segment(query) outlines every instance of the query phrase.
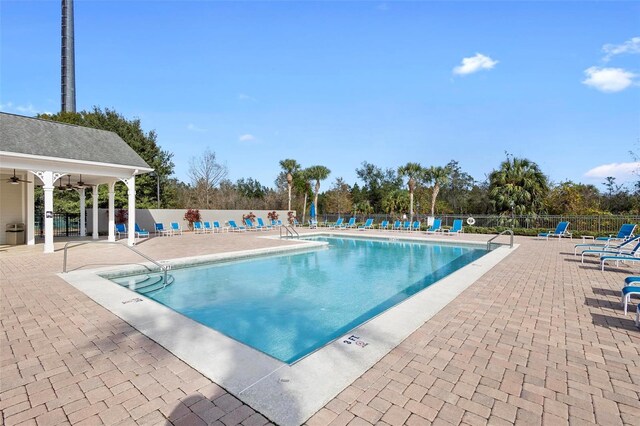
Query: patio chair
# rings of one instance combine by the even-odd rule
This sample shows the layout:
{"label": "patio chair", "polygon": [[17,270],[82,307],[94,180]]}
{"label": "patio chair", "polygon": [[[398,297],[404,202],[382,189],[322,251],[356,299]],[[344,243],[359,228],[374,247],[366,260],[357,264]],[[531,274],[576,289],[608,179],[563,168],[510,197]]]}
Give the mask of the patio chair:
{"label": "patio chair", "polygon": [[170,229],[165,229],[163,223],[155,223],[154,228],[155,226],[155,235],[158,236],[158,235],[163,236],[171,236],[172,234]]}
{"label": "patio chair", "polygon": [[539,237],[545,237],[546,241],[551,237],[558,237],[559,240],[563,237],[568,237],[572,240],[572,234],[567,231],[570,222],[564,221],[559,223],[554,231],[544,232],[537,235]]}
{"label": "patio chair", "polygon": [[202,222],[198,221],[199,222],[193,222],[193,228],[194,234],[203,234],[205,233],[204,228]]}
{"label": "patio chair", "polygon": [[346,224],[345,228],[356,228],[356,219],[357,218],[354,217],[350,218],[348,223]]}
{"label": "patio chair", "polygon": [[126,225],[123,223],[119,224],[115,224],[115,228],[116,238],[120,238],[122,236],[127,236],[128,234],[127,230],[126,229]]}
{"label": "patio chair", "polygon": [[[624,307],[624,314],[627,315],[628,304],[631,300],[632,295],[640,296],[640,276],[630,276],[625,279],[625,284],[621,292],[621,303]],[[637,284],[638,285],[632,285]]]}
{"label": "patio chair", "polygon": [[402,226],[402,230],[405,231],[410,231],[411,229],[411,222],[409,221],[404,221],[403,225]]}
{"label": "patio chair", "polygon": [[212,223],[208,221],[204,221],[206,222],[203,222],[203,229],[204,233],[211,233],[213,232],[213,228],[211,224]]}
{"label": "patio chair", "polygon": [[453,222],[452,228],[443,230],[443,233],[445,233],[448,235],[458,235],[458,234],[463,232],[463,220],[461,219],[455,219]]}
{"label": "patio chair", "polygon": [[344,226],[343,221],[345,220],[342,218],[338,218],[336,221],[336,223],[329,226],[329,228],[343,228]]}
{"label": "patio chair", "polygon": [[246,231],[246,228],[243,226],[238,226],[234,220],[229,220],[228,222],[230,227],[230,231],[235,232],[242,232]]}
{"label": "patio chair", "polygon": [[402,222],[400,220],[396,220],[393,225],[392,228],[392,230],[401,230],[402,228]]}
{"label": "patio chair", "polygon": [[179,233],[181,236],[183,233],[183,231],[180,225],[176,222],[171,222],[171,228],[172,234],[174,234]]}
{"label": "patio chair", "polygon": [[414,221],[411,227],[411,231],[419,231],[421,226],[421,225],[420,221]]}
{"label": "patio chair", "polygon": [[[622,255],[630,253],[633,250],[634,244],[640,242],[640,236],[630,239],[625,241],[615,246],[603,247],[596,249],[586,249],[581,252],[581,263],[584,263],[584,256],[590,254],[599,256],[614,255]],[[576,254],[576,250],[574,247],[574,254]]]}
{"label": "patio chair", "polygon": [[261,227],[257,226],[259,225],[254,224],[252,220],[248,218],[244,219],[244,220],[247,230],[252,231],[257,231],[261,230]]}
{"label": "patio chair", "polygon": [[257,218],[258,225],[261,227],[265,230],[270,230],[274,227],[271,225],[266,225],[263,220],[262,218]]}
{"label": "patio chair", "polygon": [[606,244],[612,241],[621,240],[623,241],[628,239],[633,238],[636,225],[634,224],[623,224],[620,229],[617,235],[612,235],[612,234],[607,237],[596,237],[594,241],[604,241]]}
{"label": "patio chair", "polygon": [[442,232],[441,223],[441,219],[434,219],[432,226],[427,229],[426,232],[428,234],[440,232]]}
{"label": "patio chair", "polygon": [[611,255],[607,255],[601,256],[600,260],[601,266],[601,270],[604,271],[605,264],[607,261],[611,261],[615,262],[616,266],[619,266],[620,262],[625,262],[623,263],[632,262],[640,262],[640,241],[634,248],[630,253],[625,254]]}
{"label": "patio chair", "polygon": [[147,230],[143,229],[142,230],[136,222],[135,227],[135,236],[139,237],[140,238],[147,238],[149,237],[149,233]]}
{"label": "patio chair", "polygon": [[373,223],[374,219],[370,218],[366,220],[366,222],[362,225],[358,226],[358,229],[361,230],[372,229],[373,227]]}
{"label": "patio chair", "polygon": [[384,220],[378,225],[378,229],[388,229],[389,225],[389,221],[388,220]]}
{"label": "patio chair", "polygon": [[213,224],[213,228],[214,232],[219,232],[219,233],[223,232],[227,232],[229,229],[229,227],[220,225],[219,221],[214,221]]}

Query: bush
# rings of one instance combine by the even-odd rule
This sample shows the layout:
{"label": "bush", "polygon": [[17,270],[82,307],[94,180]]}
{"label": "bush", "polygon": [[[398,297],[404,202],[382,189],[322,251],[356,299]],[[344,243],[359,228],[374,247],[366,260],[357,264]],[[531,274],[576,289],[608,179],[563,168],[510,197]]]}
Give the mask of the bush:
{"label": "bush", "polygon": [[256,215],[252,212],[247,213],[249,214],[243,214],[243,222],[247,219],[254,221],[256,217]]}
{"label": "bush", "polygon": [[272,211],[267,214],[268,219],[274,221],[274,220],[278,220],[279,216],[277,212],[276,211]]}
{"label": "bush", "polygon": [[193,230],[193,223],[196,222],[200,222],[201,220],[201,216],[199,210],[200,209],[188,209],[184,216],[184,219],[189,222],[189,228]]}
{"label": "bush", "polygon": [[296,216],[294,212],[293,211],[289,211],[287,214],[288,218],[288,221],[290,225],[294,225],[296,218]]}

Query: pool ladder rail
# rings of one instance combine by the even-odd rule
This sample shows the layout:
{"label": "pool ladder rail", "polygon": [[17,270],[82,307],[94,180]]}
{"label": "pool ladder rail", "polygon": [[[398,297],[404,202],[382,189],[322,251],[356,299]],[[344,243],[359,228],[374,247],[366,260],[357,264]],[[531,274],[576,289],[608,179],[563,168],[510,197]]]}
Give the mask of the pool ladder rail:
{"label": "pool ladder rail", "polygon": [[71,244],[74,244],[70,247],[75,247],[88,244],[116,244],[120,246],[128,249],[132,251],[157,266],[162,273],[162,282],[165,287],[173,282],[173,276],[169,282],[168,273],[172,266],[168,264],[163,264],[155,260],[134,248],[119,242],[99,241],[84,241],[82,242],[67,242],[64,247],[63,268],[63,273],[67,273],[67,267],[68,249]]}
{"label": "pool ladder rail", "polygon": [[504,243],[494,242],[494,240],[501,236],[505,234],[509,234],[510,236],[510,240],[509,244],[508,244],[510,248],[513,248],[514,242],[514,234],[512,230],[511,229],[508,229],[504,230],[487,241],[487,250],[489,251],[491,250],[491,246],[492,244],[497,245],[508,245]]}
{"label": "pool ladder rail", "polygon": [[300,236],[298,232],[291,226],[289,225],[284,225],[280,226],[280,238],[283,238],[283,227],[285,231],[284,235],[284,238],[299,238]]}

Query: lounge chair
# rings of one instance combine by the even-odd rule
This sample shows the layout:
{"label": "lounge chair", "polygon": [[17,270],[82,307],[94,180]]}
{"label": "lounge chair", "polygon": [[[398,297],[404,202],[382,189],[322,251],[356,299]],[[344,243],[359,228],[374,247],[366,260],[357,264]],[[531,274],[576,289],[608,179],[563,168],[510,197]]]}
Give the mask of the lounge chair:
{"label": "lounge chair", "polygon": [[461,219],[455,219],[453,222],[452,228],[443,230],[443,233],[445,233],[448,235],[456,235],[463,232],[463,220]]}
{"label": "lounge chair", "polygon": [[404,221],[402,226],[401,230],[406,231],[410,231],[411,229],[411,222],[409,221]]}
{"label": "lounge chair", "polygon": [[229,227],[220,225],[219,221],[214,221],[213,224],[213,229],[214,233],[216,232],[220,233],[223,232],[227,232],[229,229]]}
{"label": "lounge chair", "polygon": [[139,238],[147,238],[149,237],[149,233],[147,230],[143,229],[142,230],[136,222],[135,227],[135,234],[133,234]]}
{"label": "lounge chair", "polygon": [[329,226],[329,228],[342,228],[344,227],[343,223],[344,219],[342,218],[338,218],[336,221],[336,223]]}
{"label": "lounge chair", "polygon": [[617,267],[620,262],[640,262],[640,237],[637,237],[632,241],[637,242],[633,248],[629,251],[627,251],[617,254],[605,254],[600,257],[601,269],[603,272],[606,261],[614,261]]}
{"label": "lounge chair", "polygon": [[426,232],[428,234],[440,232],[442,232],[441,223],[441,219],[434,219],[432,226],[427,229]]}
{"label": "lounge chair", "polygon": [[628,239],[633,238],[636,225],[634,224],[623,224],[620,229],[617,235],[610,235],[607,237],[599,237],[595,238],[595,241],[603,241],[607,243],[613,240],[621,240],[623,241]]}
{"label": "lounge chair", "polygon": [[247,218],[248,219],[244,219],[244,222],[247,230],[252,231],[257,231],[259,230],[252,220]]}
{"label": "lounge chair", "polygon": [[570,222],[564,221],[558,224],[555,230],[538,234],[538,237],[545,237],[546,241],[550,237],[558,237],[559,240],[563,237],[568,237],[572,240],[572,234],[569,232],[567,230]]}
{"label": "lounge chair", "polygon": [[315,219],[310,219],[308,223],[310,229],[316,229],[318,226],[318,221]]}
{"label": "lounge chair", "polygon": [[211,222],[202,222],[204,231],[205,234],[211,232],[213,232],[213,227],[211,226]]}
{"label": "lounge chair", "polygon": [[183,231],[180,225],[176,222],[171,222],[171,228],[172,234],[174,234],[179,233],[181,236],[183,233]]}
{"label": "lounge chair", "polygon": [[172,234],[171,230],[169,229],[165,229],[163,223],[155,223],[155,235],[158,236],[158,235],[163,236],[171,236]]}
{"label": "lounge chair", "polygon": [[414,221],[411,227],[411,230],[414,231],[419,231],[421,226],[421,225],[420,221]]}
{"label": "lounge chair", "polygon": [[627,315],[628,304],[631,300],[631,296],[634,295],[640,296],[640,276],[630,276],[625,279],[625,285],[621,292],[621,303],[624,307],[624,314]]}
{"label": "lounge chair", "polygon": [[266,225],[263,220],[262,218],[257,218],[258,225],[265,230],[270,230],[273,228],[272,225]]}
{"label": "lounge chair", "polygon": [[389,221],[387,220],[383,220],[378,226],[378,228],[379,230],[384,229],[388,229],[389,225]]}
{"label": "lounge chair", "polygon": [[640,304],[637,305],[636,314],[635,323],[636,327],[640,328]]}
{"label": "lounge chair", "polygon": [[242,232],[246,231],[246,228],[243,226],[238,226],[234,220],[229,220],[228,222],[230,227],[230,231],[235,232]]}
{"label": "lounge chair", "polygon": [[[640,242],[640,236],[638,236],[623,242],[615,246],[603,247],[596,249],[586,249],[581,252],[581,263],[584,263],[584,255],[590,254],[599,256],[603,256],[622,255],[629,254],[633,249],[634,245]],[[574,249],[574,255],[576,252],[574,247]]]}
{"label": "lounge chair", "polygon": [[205,233],[203,223],[199,221],[195,222],[193,222],[193,226],[194,234],[203,234]]}
{"label": "lounge chair", "polygon": [[293,227],[297,227],[301,225],[300,224],[297,219],[298,218],[294,218],[293,221]]}
{"label": "lounge chair", "polygon": [[393,225],[392,228],[392,230],[401,230],[402,228],[402,222],[400,220],[396,220]]}
{"label": "lounge chair", "polygon": [[349,221],[345,227],[346,228],[356,228],[356,219],[357,218],[353,217],[349,219]]}
{"label": "lounge chair", "polygon": [[373,223],[374,219],[370,218],[366,220],[366,222],[362,225],[358,226],[358,229],[361,230],[372,229],[373,227]]}
{"label": "lounge chair", "polygon": [[127,236],[128,234],[127,230],[126,229],[126,225],[122,223],[120,224],[115,224],[115,228],[116,238],[120,238],[122,236]]}

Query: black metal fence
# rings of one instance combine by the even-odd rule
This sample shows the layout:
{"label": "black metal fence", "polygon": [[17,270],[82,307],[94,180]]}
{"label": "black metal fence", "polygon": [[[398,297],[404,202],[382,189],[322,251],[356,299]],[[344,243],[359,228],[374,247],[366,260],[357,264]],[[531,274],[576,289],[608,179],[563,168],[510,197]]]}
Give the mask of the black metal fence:
{"label": "black metal fence", "polygon": [[[464,219],[466,227],[468,218],[473,217],[475,221],[474,227],[496,228],[500,227],[511,228],[538,229],[554,229],[561,221],[570,221],[570,231],[581,233],[608,234],[617,233],[621,225],[627,223],[637,224],[640,228],[640,215],[599,215],[595,216],[577,215],[548,215],[530,216],[470,215],[435,215],[441,219],[443,226],[451,226],[455,219]],[[384,220],[392,221],[401,219],[396,215],[378,214],[356,214],[357,222],[363,222],[368,218],[373,218],[375,223],[379,223]],[[319,216],[319,221],[335,222],[338,218],[339,214],[328,214]],[[414,215],[414,219],[426,223],[429,215]],[[340,216],[348,219],[354,215],[347,214]]]}
{"label": "black metal fence", "polygon": [[[80,213],[53,213],[53,219],[54,237],[80,236]],[[36,235],[40,237],[44,237],[44,213],[41,211],[36,211],[35,216],[35,223]]]}

